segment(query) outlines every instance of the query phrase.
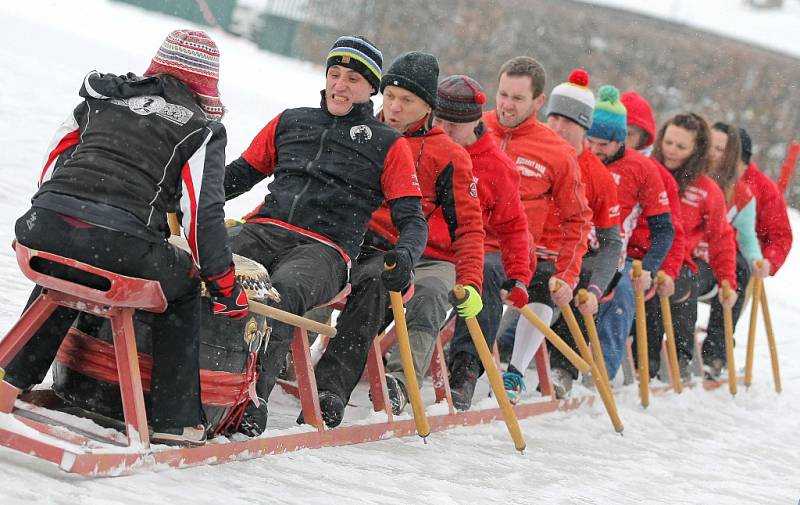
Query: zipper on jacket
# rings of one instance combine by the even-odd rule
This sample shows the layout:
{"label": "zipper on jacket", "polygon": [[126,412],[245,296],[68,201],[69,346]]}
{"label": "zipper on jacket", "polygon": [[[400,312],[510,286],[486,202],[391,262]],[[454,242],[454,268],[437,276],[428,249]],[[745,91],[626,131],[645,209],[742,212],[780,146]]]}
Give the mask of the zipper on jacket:
{"label": "zipper on jacket", "polygon": [[[324,143],[328,133],[336,124],[335,119],[331,127],[323,131],[320,139],[320,143],[318,151],[314,159],[310,160],[305,167],[305,171],[309,173],[314,162],[319,160],[322,154],[324,147]],[[309,178],[302,189],[293,198],[292,204],[286,221],[291,224],[294,213],[299,200],[308,189],[311,183],[311,179]]]}
{"label": "zipper on jacket", "polygon": [[500,147],[502,151],[506,152],[507,145],[513,135],[510,132],[505,135]]}

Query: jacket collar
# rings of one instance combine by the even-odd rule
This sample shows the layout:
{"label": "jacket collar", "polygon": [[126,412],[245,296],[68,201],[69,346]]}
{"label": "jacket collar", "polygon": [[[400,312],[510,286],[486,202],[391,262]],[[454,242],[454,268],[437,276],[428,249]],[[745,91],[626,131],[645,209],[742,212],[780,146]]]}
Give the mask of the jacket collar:
{"label": "jacket collar", "polygon": [[518,125],[514,127],[508,128],[504,127],[499,121],[496,108],[489,113],[491,121],[493,125],[492,129],[504,135],[509,134],[525,134],[537,128],[540,124],[535,114],[531,114],[528,118]]}

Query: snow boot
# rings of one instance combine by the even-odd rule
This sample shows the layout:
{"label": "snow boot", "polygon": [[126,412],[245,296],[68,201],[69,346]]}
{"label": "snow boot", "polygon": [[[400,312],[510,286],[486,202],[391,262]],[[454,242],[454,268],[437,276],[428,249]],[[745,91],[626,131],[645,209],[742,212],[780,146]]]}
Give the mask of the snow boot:
{"label": "snow boot", "polygon": [[[320,407],[322,418],[327,428],[333,428],[338,426],[342,422],[346,405],[343,399],[335,393],[323,390],[318,392]],[[305,424],[303,413],[301,412],[296,421],[300,425]]]}
{"label": "snow boot", "polygon": [[525,382],[522,374],[513,365],[509,365],[507,370],[503,375],[503,381],[506,392],[511,403],[516,404],[521,400],[522,393],[526,388]]}
{"label": "snow boot", "polygon": [[207,437],[206,427],[200,423],[200,425],[189,427],[167,428],[160,431],[154,431],[150,438],[151,442],[155,444],[161,444],[175,446],[200,446],[205,444]]}
{"label": "snow boot", "polygon": [[258,408],[252,400],[247,404],[246,408],[236,432],[241,433],[249,437],[257,437],[265,430],[267,422],[268,412],[267,403],[263,398],[259,398],[259,404]]}
{"label": "snow boot", "polygon": [[391,374],[386,374],[385,377],[388,395],[392,413],[394,415],[400,415],[408,403],[408,396],[406,386],[399,380]]}
{"label": "snow boot", "polygon": [[565,399],[570,395],[574,379],[572,374],[568,370],[561,368],[553,368],[551,371],[551,378],[554,391],[557,399]]}
{"label": "snow boot", "polygon": [[450,365],[450,372],[449,383],[451,391],[451,397],[455,408],[460,411],[467,411],[470,407],[480,370],[480,364],[477,358],[471,354],[466,352],[459,352],[454,356]]}
{"label": "snow boot", "polygon": [[720,358],[713,358],[709,363],[704,365],[704,374],[705,380],[719,381],[725,364],[724,360]]}

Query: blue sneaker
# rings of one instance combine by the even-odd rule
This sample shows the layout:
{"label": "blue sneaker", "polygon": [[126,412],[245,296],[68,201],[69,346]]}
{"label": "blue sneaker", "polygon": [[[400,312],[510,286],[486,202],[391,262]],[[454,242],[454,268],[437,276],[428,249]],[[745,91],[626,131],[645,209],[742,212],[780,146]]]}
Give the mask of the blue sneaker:
{"label": "blue sneaker", "polygon": [[507,370],[503,375],[503,381],[506,392],[511,403],[516,404],[521,400],[522,393],[526,388],[525,382],[522,375],[513,365],[509,365]]}

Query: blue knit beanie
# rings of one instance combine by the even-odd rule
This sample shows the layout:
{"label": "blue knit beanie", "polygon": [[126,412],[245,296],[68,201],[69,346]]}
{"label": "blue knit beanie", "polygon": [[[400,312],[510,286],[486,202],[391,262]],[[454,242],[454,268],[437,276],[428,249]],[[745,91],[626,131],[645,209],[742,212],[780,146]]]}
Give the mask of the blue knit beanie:
{"label": "blue knit beanie", "polygon": [[599,89],[598,100],[595,106],[591,127],[586,131],[586,136],[611,141],[623,142],[627,136],[627,127],[626,120],[627,112],[625,107],[620,101],[620,92],[616,87],[609,85],[604,85]]}

